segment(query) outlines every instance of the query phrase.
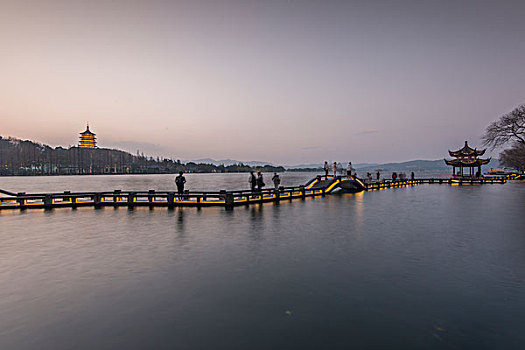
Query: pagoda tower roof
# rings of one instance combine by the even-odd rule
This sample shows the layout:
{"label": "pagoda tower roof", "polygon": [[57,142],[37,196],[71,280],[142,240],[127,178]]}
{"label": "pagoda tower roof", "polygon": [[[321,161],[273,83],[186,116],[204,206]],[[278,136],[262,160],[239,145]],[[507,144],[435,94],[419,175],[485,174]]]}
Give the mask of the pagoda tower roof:
{"label": "pagoda tower roof", "polygon": [[480,156],[484,154],[486,150],[487,149],[479,150],[471,148],[468,144],[468,141],[465,141],[465,145],[460,149],[456,151],[448,151],[450,156],[453,157],[463,157]]}
{"label": "pagoda tower roof", "polygon": [[89,128],[89,124],[87,124],[86,129],[84,132],[80,133],[80,135],[90,135],[94,136],[97,134],[92,133]]}

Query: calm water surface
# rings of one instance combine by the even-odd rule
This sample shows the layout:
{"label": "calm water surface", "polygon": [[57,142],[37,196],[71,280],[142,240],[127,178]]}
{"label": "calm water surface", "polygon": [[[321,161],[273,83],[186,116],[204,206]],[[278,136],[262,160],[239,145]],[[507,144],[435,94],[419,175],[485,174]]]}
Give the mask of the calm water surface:
{"label": "calm water surface", "polygon": [[[525,182],[500,185],[469,186],[429,185],[344,195],[225,210],[221,208],[148,209],[140,207],[132,211],[125,208],[0,211],[0,349],[244,349],[453,348],[471,349],[490,348],[521,349],[525,348]],[[173,176],[124,176],[0,178],[0,188],[30,192],[53,191],[174,189]],[[247,175],[188,175],[189,189],[238,189],[247,181]],[[284,174],[283,185],[299,185],[313,174]]]}

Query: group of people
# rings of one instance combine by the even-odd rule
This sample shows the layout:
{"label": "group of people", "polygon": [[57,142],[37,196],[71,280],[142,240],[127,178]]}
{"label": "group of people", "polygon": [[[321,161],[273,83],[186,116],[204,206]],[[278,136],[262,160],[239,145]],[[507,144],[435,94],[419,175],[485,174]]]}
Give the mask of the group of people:
{"label": "group of people", "polygon": [[[393,172],[391,177],[393,182],[406,180],[407,178],[406,174],[404,172],[400,172],[399,175],[397,172]],[[368,171],[366,177],[366,182],[372,182],[372,174]],[[381,179],[380,178],[380,174],[379,169],[376,173],[376,180],[378,183]],[[415,173],[411,172],[410,177],[411,181],[415,179]]]}
{"label": "group of people", "polygon": [[[261,191],[265,185],[262,172],[258,171],[256,176],[252,170],[248,180],[252,192]],[[175,179],[178,195],[181,196],[184,194],[184,189],[186,180],[181,170]],[[278,173],[274,173],[272,180],[275,190],[279,189],[281,182],[280,177]],[[356,173],[351,162],[349,162],[346,171],[348,177],[355,177]],[[328,162],[325,160],[324,165],[325,176],[328,176],[330,168]],[[338,165],[335,161],[332,166],[333,175],[337,176]],[[398,180],[398,174],[394,171],[392,174],[392,181],[394,182]],[[368,182],[372,182],[372,174],[368,171],[366,179]],[[405,180],[407,175],[403,172],[399,174],[399,180]],[[380,181],[380,172],[377,171],[375,180]],[[411,179],[414,180],[414,172],[411,172]]]}
{"label": "group of people", "polygon": [[[337,176],[338,168],[343,172],[343,168],[336,161],[330,166],[326,160],[323,167],[326,177],[332,169],[333,177]],[[405,172],[398,173],[394,172],[392,174],[392,182],[399,181],[403,181],[407,179]],[[346,175],[349,177],[356,177],[356,171],[352,166],[352,162],[349,162],[346,169]],[[371,172],[367,172],[366,177],[366,182],[373,182],[373,177]],[[380,181],[380,177],[381,175],[379,169],[376,174],[376,181]],[[415,175],[412,171],[410,175],[411,180],[415,180]]]}
{"label": "group of people", "polygon": [[[355,169],[352,167],[352,163],[350,162],[349,161],[346,169],[346,173],[348,177],[355,177],[356,175]],[[337,172],[340,167],[337,163],[338,162],[333,162],[332,166],[331,166],[334,178],[336,175],[337,177]],[[330,166],[326,160],[324,164],[323,168],[325,172],[325,176],[328,176],[330,170]]]}
{"label": "group of people", "polygon": [[[399,173],[399,175],[395,172],[393,172],[392,175],[392,181],[394,182],[400,180],[398,181],[403,181],[407,179],[406,174],[403,172]],[[411,180],[414,180],[415,178],[415,173],[413,172],[411,172],[410,176]]]}
{"label": "group of people", "polygon": [[[250,187],[253,192],[257,191],[261,191],[265,185],[262,172],[258,171],[256,177],[253,171],[250,172],[249,181]],[[175,181],[176,186],[178,195],[181,196],[184,194],[184,189],[186,182],[185,178],[182,171],[180,171],[178,176],[176,176]],[[280,177],[278,173],[274,173],[272,180],[275,189],[278,190],[280,186],[281,182]]]}
{"label": "group of people", "polygon": [[[248,182],[249,182],[252,192],[259,191],[263,190],[262,189],[265,185],[262,172],[258,171],[257,174],[257,178],[255,175],[253,171],[251,171],[250,174]],[[275,173],[273,174],[272,180],[275,189],[278,190],[280,186],[281,180],[279,174]]]}

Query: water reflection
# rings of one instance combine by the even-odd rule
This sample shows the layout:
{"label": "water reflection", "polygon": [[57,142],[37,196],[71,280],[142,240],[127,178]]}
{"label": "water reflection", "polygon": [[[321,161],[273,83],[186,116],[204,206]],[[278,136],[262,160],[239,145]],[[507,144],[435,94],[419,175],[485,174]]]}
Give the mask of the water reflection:
{"label": "water reflection", "polygon": [[522,348],[522,319],[525,308],[525,245],[524,224],[525,187],[522,183],[502,186],[456,187],[434,185],[364,193],[235,208],[232,212],[219,208],[169,208],[102,209],[7,211],[1,213],[0,252],[0,348],[73,348],[80,344],[85,348],[159,348],[214,349],[219,344],[225,348],[346,348],[350,344],[357,348],[429,348],[442,346],[483,348],[488,347]]}
{"label": "water reflection", "polygon": [[253,241],[258,241],[262,240],[263,236],[263,232],[265,232],[264,204],[257,204],[249,207],[250,219],[250,224],[248,232]]}
{"label": "water reflection", "polygon": [[177,208],[176,212],[177,214],[177,226],[180,233],[181,231],[181,235],[184,231],[184,208]]}

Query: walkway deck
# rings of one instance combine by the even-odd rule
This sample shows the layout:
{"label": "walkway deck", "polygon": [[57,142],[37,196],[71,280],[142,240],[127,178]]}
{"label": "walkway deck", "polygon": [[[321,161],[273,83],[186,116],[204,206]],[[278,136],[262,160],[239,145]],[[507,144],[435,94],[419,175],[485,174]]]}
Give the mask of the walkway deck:
{"label": "walkway deck", "polygon": [[90,207],[98,208],[105,207],[126,207],[130,208],[139,207],[195,207],[218,206],[229,208],[237,206],[271,202],[279,202],[285,200],[304,199],[308,197],[324,196],[338,191],[349,192],[355,192],[404,187],[425,184],[471,185],[488,184],[504,184],[509,177],[495,177],[469,180],[443,179],[421,179],[390,182],[375,182],[367,183],[360,179],[340,176],[317,176],[304,186],[288,187],[281,187],[277,190],[273,189],[265,189],[260,192],[252,192],[248,190],[232,191],[209,191],[205,192],[195,191],[186,191],[182,197],[171,191],[159,191],[151,190],[143,192],[134,192],[117,190],[109,192],[83,192],[39,193],[35,194],[15,193],[0,189],[0,210],[11,209],[44,209]]}

